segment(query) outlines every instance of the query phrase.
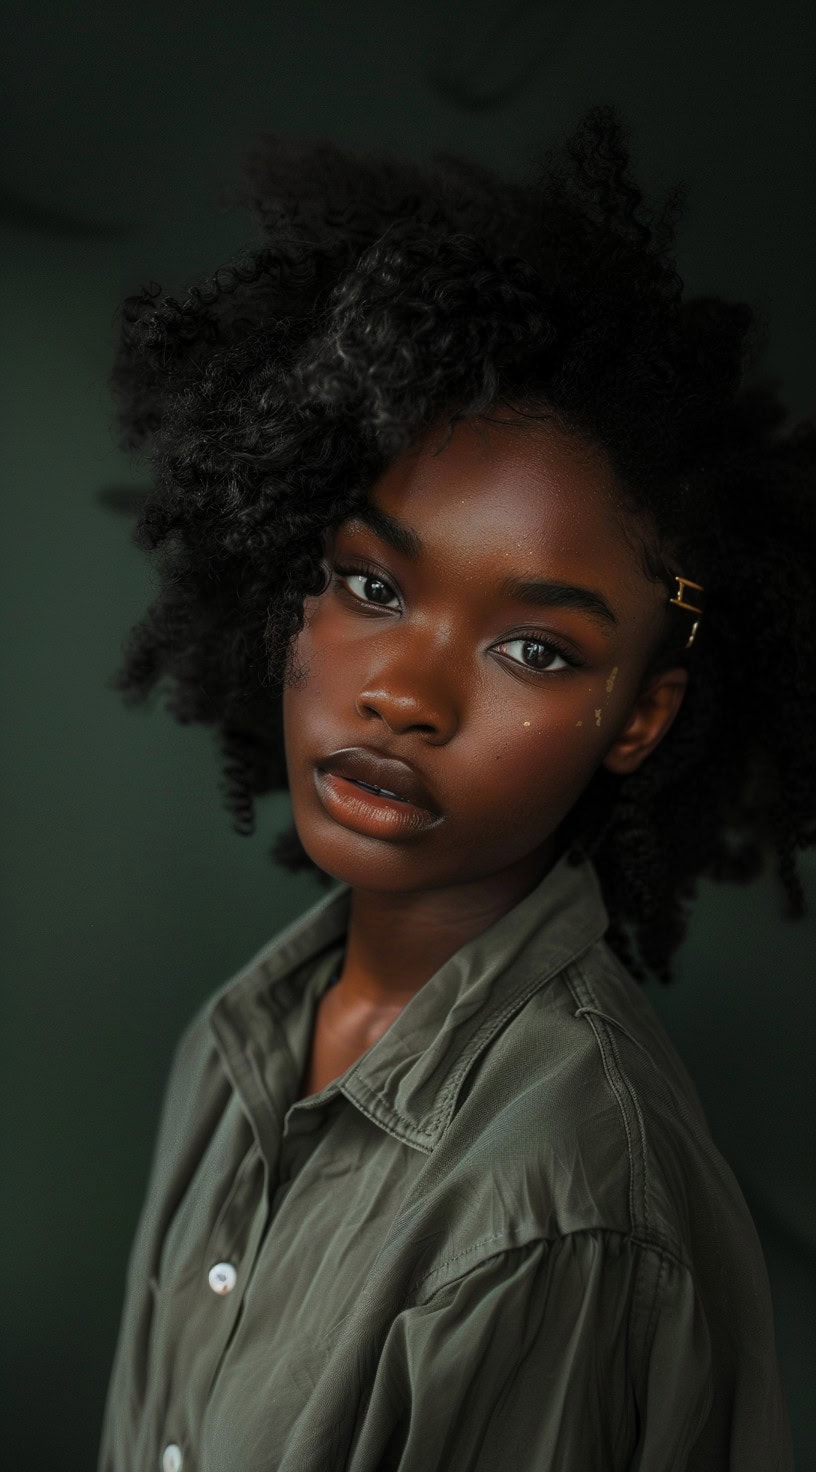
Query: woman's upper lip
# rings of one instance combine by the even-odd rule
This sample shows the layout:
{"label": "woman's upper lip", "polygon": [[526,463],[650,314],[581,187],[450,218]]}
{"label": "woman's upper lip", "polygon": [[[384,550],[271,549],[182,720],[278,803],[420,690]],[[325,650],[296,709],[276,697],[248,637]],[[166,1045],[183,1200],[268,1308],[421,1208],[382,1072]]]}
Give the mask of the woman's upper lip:
{"label": "woman's upper lip", "polygon": [[442,812],[432,794],[416,772],[408,763],[367,747],[358,746],[341,749],[316,762],[316,766],[321,770],[384,789],[407,801],[438,815]]}

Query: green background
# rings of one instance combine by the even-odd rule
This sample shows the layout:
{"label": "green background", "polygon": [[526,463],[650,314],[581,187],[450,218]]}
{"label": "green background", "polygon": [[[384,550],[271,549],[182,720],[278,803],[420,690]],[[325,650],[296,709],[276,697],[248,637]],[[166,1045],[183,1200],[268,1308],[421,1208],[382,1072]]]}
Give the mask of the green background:
{"label": "green background", "polygon": [[[686,177],[691,197],[678,255],[689,288],[749,299],[768,324],[764,361],[798,415],[813,411],[814,92],[812,3],[655,5],[654,1],[330,3],[174,0],[80,6],[19,0],[4,7],[7,38],[0,66],[8,143],[0,167],[3,260],[2,705],[3,1206],[5,1443],[33,1469],[92,1469],[121,1300],[125,1262],[142,1196],[170,1050],[194,1008],[322,890],[271,865],[266,850],[288,815],[285,795],[264,800],[255,837],[235,837],[219,805],[216,757],[208,732],[177,728],[160,709],[129,713],[106,687],[126,633],[152,594],[151,570],[128,542],[129,523],[99,505],[102,487],[140,484],[140,472],[117,451],[106,387],[116,307],[124,295],[152,278],[177,291],[254,238],[249,220],[229,204],[242,148],[257,130],[315,136],[422,157],[435,148],[461,151],[518,175],[535,148],[559,136],[591,102],[616,100],[631,128],[642,181],[654,190]],[[804,866],[812,914],[797,926],[784,922],[771,878],[743,890],[704,888],[673,991],[651,992],[701,1092],[717,1141],[737,1172],[759,1226],[775,1296],[780,1354],[801,1468],[816,1466],[816,1223],[813,1151],[814,924],[816,865]]]}

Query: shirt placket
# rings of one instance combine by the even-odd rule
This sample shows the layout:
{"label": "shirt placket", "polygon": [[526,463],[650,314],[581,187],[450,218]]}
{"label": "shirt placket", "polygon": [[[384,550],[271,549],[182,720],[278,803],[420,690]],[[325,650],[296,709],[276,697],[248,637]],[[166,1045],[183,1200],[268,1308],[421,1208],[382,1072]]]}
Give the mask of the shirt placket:
{"label": "shirt placket", "polygon": [[163,1425],[158,1466],[161,1472],[194,1472],[199,1465],[198,1446],[206,1442],[206,1410],[238,1332],[245,1301],[266,1240],[296,1178],[320,1140],[328,1110],[338,1093],[332,1086],[318,1104],[300,1101],[291,1105],[278,1125],[286,1100],[286,1088],[272,1096],[264,1089],[248,1088],[248,1080],[259,1073],[245,1066],[251,1061],[251,1049],[243,1052],[241,1102],[252,1126],[253,1140],[208,1240],[200,1280],[188,1285],[187,1333],[197,1335],[208,1351],[206,1368],[198,1357],[196,1364],[198,1388],[173,1400],[175,1405],[196,1405],[199,1411],[198,1425],[185,1424],[183,1418],[170,1415]]}

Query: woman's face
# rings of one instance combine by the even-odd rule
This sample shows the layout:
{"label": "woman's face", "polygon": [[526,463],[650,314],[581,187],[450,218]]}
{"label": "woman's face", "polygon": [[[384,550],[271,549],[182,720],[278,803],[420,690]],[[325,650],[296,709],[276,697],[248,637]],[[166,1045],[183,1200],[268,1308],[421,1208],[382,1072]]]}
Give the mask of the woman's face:
{"label": "woman's face", "polygon": [[[294,820],[303,846],[319,868],[358,889],[419,891],[453,886],[515,871],[542,875],[553,858],[555,832],[603,761],[609,765],[625,740],[646,665],[664,624],[666,590],[647,579],[613,506],[615,478],[603,455],[550,424],[521,429],[509,417],[503,422],[461,421],[443,452],[434,455],[440,432],[429,433],[387,468],[369,493],[368,504],[379,515],[377,528],[357,514],[326,536],[325,553],[333,578],[326,591],[305,601],[305,624],[293,650],[304,677],[284,689],[284,737]],[[321,776],[320,763],[342,749],[359,747],[400,759],[413,769],[433,797],[436,814],[422,823],[406,826],[395,802],[377,804],[350,782]],[[530,581],[564,586],[535,591],[517,585]]]}

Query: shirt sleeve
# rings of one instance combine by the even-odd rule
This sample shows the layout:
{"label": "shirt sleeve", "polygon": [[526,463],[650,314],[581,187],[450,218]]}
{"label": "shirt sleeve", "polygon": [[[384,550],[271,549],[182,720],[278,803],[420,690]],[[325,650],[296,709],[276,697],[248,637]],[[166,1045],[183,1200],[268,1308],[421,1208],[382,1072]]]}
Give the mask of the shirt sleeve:
{"label": "shirt sleeve", "polygon": [[678,1472],[721,1464],[696,1462],[694,1450],[710,1407],[711,1358],[707,1328],[689,1271],[673,1258],[618,1233],[589,1230],[549,1242],[537,1242],[490,1257],[397,1318],[389,1332],[351,1468],[375,1465],[387,1472],[584,1472],[590,1468],[605,1472]]}

